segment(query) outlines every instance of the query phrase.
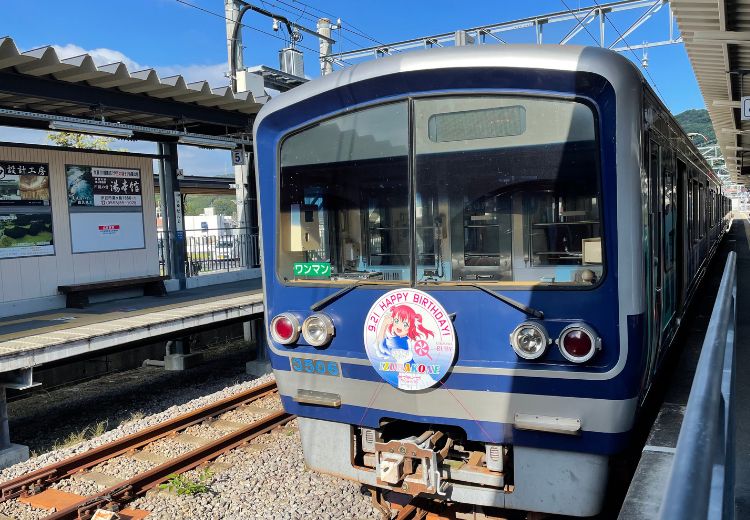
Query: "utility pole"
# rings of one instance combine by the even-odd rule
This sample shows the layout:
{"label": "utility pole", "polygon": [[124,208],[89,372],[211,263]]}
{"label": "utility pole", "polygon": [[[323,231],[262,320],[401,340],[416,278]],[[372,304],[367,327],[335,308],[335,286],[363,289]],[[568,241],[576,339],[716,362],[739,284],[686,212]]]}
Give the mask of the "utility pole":
{"label": "utility pole", "polygon": [[317,31],[320,36],[319,41],[321,75],[325,76],[333,71],[331,56],[332,52],[331,37],[331,31],[332,25],[330,20],[326,18],[320,18],[317,23]]}
{"label": "utility pole", "polygon": [[240,16],[241,2],[237,0],[225,0],[225,14],[227,39],[228,61],[230,67],[229,76],[232,92],[237,92],[237,71],[244,68],[242,48],[242,34],[240,30],[235,30],[235,26],[240,22],[239,17]]}
{"label": "utility pole", "polygon": [[[238,82],[238,76],[243,75],[244,67],[242,36],[242,32],[237,26],[240,22],[242,3],[238,0],[225,0],[225,12],[230,85],[233,94],[245,89],[244,81]],[[254,217],[256,208],[248,208],[248,184],[255,181],[250,178],[249,172],[250,154],[245,153],[245,164],[234,166],[235,188],[236,197],[237,215],[239,226],[244,229],[243,233],[250,235],[255,231],[257,221]],[[249,260],[249,251],[243,251],[243,256]]]}

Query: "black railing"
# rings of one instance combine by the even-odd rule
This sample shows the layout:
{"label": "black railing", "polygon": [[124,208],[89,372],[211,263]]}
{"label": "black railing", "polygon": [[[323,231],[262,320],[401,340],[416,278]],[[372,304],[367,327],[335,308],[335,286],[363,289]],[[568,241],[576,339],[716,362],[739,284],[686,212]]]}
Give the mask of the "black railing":
{"label": "black railing", "polygon": [[735,452],[734,400],[735,356],[734,343],[736,319],[736,253],[730,251],[702,348],[680,432],[670,475],[660,511],[660,520],[719,519],[734,519]]}
{"label": "black railing", "polygon": [[162,274],[169,274],[169,248],[182,246],[184,253],[184,268],[185,276],[190,277],[205,274],[260,267],[260,256],[257,230],[252,230],[248,228],[230,228],[228,229],[213,229],[185,230],[182,240],[173,240],[167,243],[168,234],[162,231],[158,231],[158,256]]}

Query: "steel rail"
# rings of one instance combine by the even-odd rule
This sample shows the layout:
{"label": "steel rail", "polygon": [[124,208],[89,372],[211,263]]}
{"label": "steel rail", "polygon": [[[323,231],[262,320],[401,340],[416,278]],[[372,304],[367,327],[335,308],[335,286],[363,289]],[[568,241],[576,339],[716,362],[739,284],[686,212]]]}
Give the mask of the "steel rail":
{"label": "steel rail", "polygon": [[115,457],[135,450],[152,442],[217,415],[266,396],[276,391],[276,382],[270,382],[205,406],[193,411],[85,452],[0,484],[0,502],[23,495],[34,494],[42,490],[45,486],[73,475]]}
{"label": "steel rail", "polygon": [[110,508],[114,505],[132,500],[165,481],[170,475],[186,472],[239,446],[290,421],[297,417],[284,411],[279,411],[238,430],[227,434],[216,440],[114,486],[108,488],[96,494],[85,498],[79,502],[49,515],[43,520],[88,520],[98,508]]}
{"label": "steel rail", "polygon": [[733,386],[735,374],[734,343],[736,320],[736,252],[730,252],[728,256],[697,366],[678,440],[673,463],[658,517],[663,520],[678,519],[682,520],[714,518],[734,519],[735,450],[734,445],[734,403]]}

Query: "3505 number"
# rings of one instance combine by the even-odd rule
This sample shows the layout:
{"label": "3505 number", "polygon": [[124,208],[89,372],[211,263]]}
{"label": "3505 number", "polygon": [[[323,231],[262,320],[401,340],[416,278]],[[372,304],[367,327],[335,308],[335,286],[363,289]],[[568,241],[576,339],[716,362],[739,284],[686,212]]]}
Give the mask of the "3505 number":
{"label": "3505 number", "polygon": [[339,364],[336,362],[310,358],[302,358],[292,357],[290,360],[292,371],[317,375],[340,376],[340,371]]}

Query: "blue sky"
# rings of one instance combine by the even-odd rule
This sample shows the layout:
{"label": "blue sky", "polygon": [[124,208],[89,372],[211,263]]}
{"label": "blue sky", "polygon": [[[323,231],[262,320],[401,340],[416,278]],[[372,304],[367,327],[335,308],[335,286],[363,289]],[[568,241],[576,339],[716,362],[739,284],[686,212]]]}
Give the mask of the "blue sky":
{"label": "blue sky", "polygon": [[[26,0],[0,0],[0,35],[11,36],[21,50],[55,44],[60,52],[68,57],[88,51],[100,65],[122,60],[132,71],[152,66],[163,76],[182,74],[192,81],[206,79],[214,86],[226,85],[226,39],[223,19],[174,0],[37,0],[31,4]],[[375,44],[361,34],[382,42],[389,42],[574,8],[596,4],[595,0],[537,0],[533,1],[477,0],[467,3],[443,0],[357,2],[349,0],[271,0],[264,2],[256,0],[256,4],[312,28],[319,15],[326,14],[341,19],[346,30],[335,32],[336,50],[350,50]],[[690,108],[703,108],[704,104],[683,46],[673,45],[648,50],[648,78],[674,114]],[[278,67],[278,50],[284,45],[283,32],[273,33],[270,19],[248,12],[243,21],[254,29],[243,29],[246,65],[263,64]],[[181,163],[187,173],[208,174],[231,171],[227,152],[210,152],[184,147]],[[667,39],[667,13],[665,7],[647,24],[625,39],[629,45]],[[306,73],[310,77],[318,76],[317,40],[308,34],[301,43],[304,48]],[[44,142],[45,134],[0,130],[0,140],[22,139],[32,142]],[[545,42],[557,43],[571,26],[555,23],[545,28]],[[197,7],[223,15],[223,0],[184,0]],[[533,42],[533,31],[526,29],[503,36],[509,42]],[[640,13],[619,14],[612,21],[622,33]],[[586,45],[595,43],[587,32],[583,31],[571,42]],[[152,151],[151,145],[124,144],[129,150]],[[639,63],[643,56],[642,50],[624,55]],[[608,42],[618,34],[609,23],[606,28]],[[595,22],[589,26],[592,36],[599,36]]]}

